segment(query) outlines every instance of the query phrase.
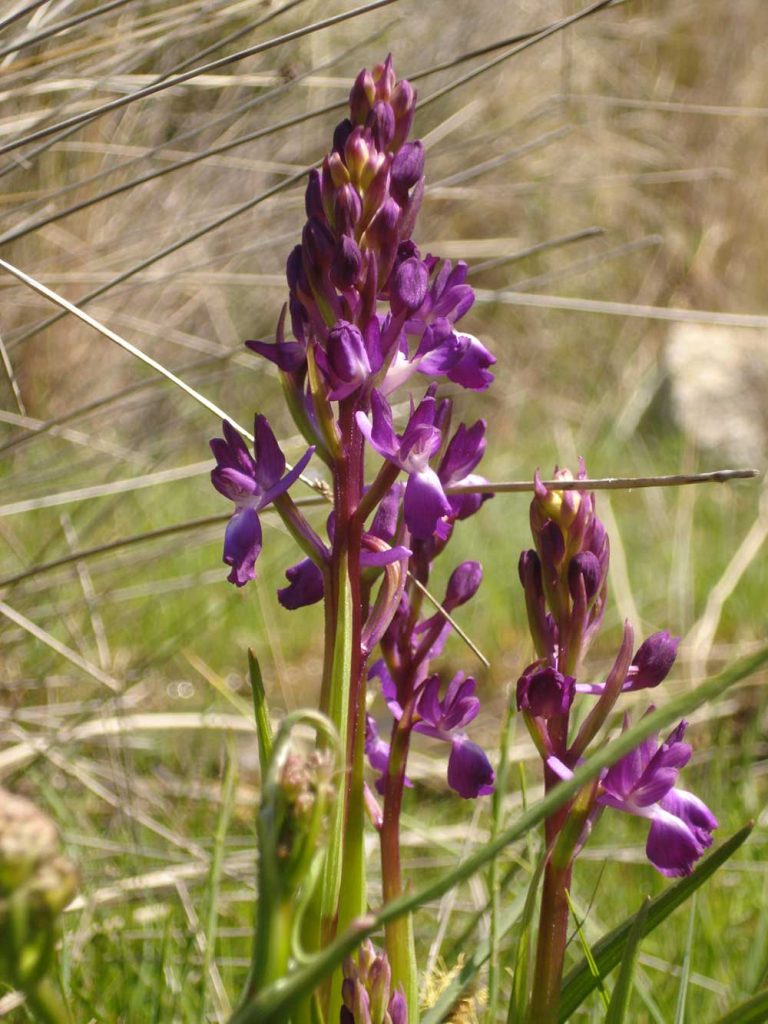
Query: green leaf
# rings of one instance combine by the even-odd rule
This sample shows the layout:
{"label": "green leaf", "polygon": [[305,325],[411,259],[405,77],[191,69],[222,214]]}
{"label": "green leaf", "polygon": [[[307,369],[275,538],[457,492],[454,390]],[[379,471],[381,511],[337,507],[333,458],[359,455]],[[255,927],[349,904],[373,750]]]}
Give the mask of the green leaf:
{"label": "green leaf", "polygon": [[[747,839],[754,826],[750,823],[702,860],[692,874],[682,879],[650,902],[643,928],[643,936],[647,935],[681,905],[730,858]],[[564,1023],[598,984],[584,960],[570,972],[564,980],[561,998],[560,1021]],[[594,958],[600,970],[600,976],[604,977],[621,961],[632,925],[632,919],[624,922],[598,942],[593,948]]]}
{"label": "green leaf", "polygon": [[759,993],[751,999],[741,1004],[724,1016],[718,1019],[714,1024],[762,1024],[768,1020],[768,989]]}
{"label": "green leaf", "polygon": [[644,929],[650,903],[650,898],[646,898],[641,906],[632,923],[627,939],[619,973],[611,998],[605,1018],[605,1024],[622,1024],[625,1020],[633,985],[633,977],[636,957],[640,941],[645,933]]}
{"label": "green leaf", "polygon": [[273,735],[264,685],[259,662],[253,650],[249,648],[248,652],[249,674],[253,698],[255,719],[257,730],[259,746],[259,761],[262,783],[265,778],[272,751]]}

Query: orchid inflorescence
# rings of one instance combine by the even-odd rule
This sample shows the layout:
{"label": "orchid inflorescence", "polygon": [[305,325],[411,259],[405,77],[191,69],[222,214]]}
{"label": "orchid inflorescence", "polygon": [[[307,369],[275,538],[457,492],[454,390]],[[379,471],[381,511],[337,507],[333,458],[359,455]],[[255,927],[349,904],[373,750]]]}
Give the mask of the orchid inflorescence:
{"label": "orchid inflorescence", "polygon": [[[274,342],[250,340],[249,349],[275,366],[292,419],[309,447],[290,470],[266,417],[255,416],[253,455],[233,424],[224,422],[224,437],[213,440],[213,485],[235,505],[223,543],[230,581],[240,588],[253,579],[263,537],[258,513],[272,504],[303,551],[304,559],[288,568],[277,599],[289,611],[324,601],[326,648],[319,706],[338,736],[343,772],[323,880],[313,877],[301,902],[303,944],[309,951],[320,949],[367,908],[362,837],[365,812],[379,833],[384,902],[403,893],[399,825],[411,738],[418,734],[448,744],[447,785],[466,800],[493,793],[495,775],[487,754],[464,731],[481,709],[474,679],[460,672],[446,685],[434,667],[452,630],[452,614],[476,595],[484,576],[480,563],[467,560],[454,568],[437,611],[424,603],[434,564],[450,544],[456,524],[475,515],[490,496],[476,471],[486,448],[486,421],[452,427],[453,400],[438,393],[442,383],[481,393],[490,386],[495,358],[478,339],[457,326],[474,302],[465,264],[421,253],[411,237],[424,192],[424,146],[410,139],[416,96],[408,81],[397,81],[390,60],[358,75],[350,94],[349,115],[335,129],[332,150],[308,179],[302,237],[287,259],[288,302],[280,315]],[[579,682],[582,661],[604,618],[609,544],[589,493],[545,488],[537,476],[530,517],[536,548],[523,554],[519,565],[536,659],[519,678],[516,701],[544,762],[547,788],[571,774],[623,692],[659,685],[674,661],[678,641],[658,632],[634,652],[630,625],[605,683]],[[557,864],[561,885],[598,814],[609,806],[651,819],[648,857],[665,874],[684,874],[708,844],[716,821],[702,803],[673,784],[690,754],[682,723],[664,744],[649,740],[606,772],[587,792],[546,823],[549,854],[575,815],[579,829]],[[320,994],[326,1021],[416,1021],[419,995],[409,918],[387,924],[385,955],[366,946]],[[323,537],[311,526],[288,493],[314,457],[328,469],[332,502]],[[367,699],[368,682],[376,679],[389,713],[386,739]],[[572,737],[569,717],[576,698],[594,703]],[[292,889],[279,913],[296,914]],[[364,780],[364,754],[374,772],[371,787]],[[278,980],[266,967],[258,975],[264,985]],[[280,942],[266,924],[261,940]],[[289,955],[270,959],[287,970]],[[392,401],[407,398],[406,416]]]}

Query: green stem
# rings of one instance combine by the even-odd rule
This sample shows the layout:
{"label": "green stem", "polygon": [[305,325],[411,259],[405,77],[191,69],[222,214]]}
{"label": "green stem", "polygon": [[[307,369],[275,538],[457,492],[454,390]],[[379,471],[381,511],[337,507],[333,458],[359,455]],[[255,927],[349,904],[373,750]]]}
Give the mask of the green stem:
{"label": "green stem", "polygon": [[290,960],[292,937],[294,904],[290,897],[279,902],[261,901],[270,903],[268,915],[260,914],[260,926],[258,930],[259,944],[252,961],[251,975],[240,1005],[231,1018],[229,1024],[239,1024],[243,1021],[250,1019],[250,1004],[254,996],[269,985],[278,982],[286,976]]}
{"label": "green stem", "polygon": [[[403,891],[400,852],[400,819],[413,713],[412,700],[406,707],[400,721],[394,723],[385,789],[383,819],[380,835],[383,895],[385,905],[401,896]],[[419,1013],[419,995],[412,918],[410,913],[385,924],[385,942],[392,975],[393,988],[402,986],[408,1007],[408,1024],[417,1024]]]}

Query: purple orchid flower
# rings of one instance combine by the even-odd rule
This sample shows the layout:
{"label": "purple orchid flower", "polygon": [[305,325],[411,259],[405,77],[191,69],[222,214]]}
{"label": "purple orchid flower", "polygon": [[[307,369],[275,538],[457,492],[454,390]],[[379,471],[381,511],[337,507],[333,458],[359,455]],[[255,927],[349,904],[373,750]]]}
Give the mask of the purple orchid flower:
{"label": "purple orchid flower", "polygon": [[[717,819],[702,801],[691,793],[674,786],[680,770],[690,759],[692,749],[683,739],[687,723],[683,720],[660,746],[657,736],[652,736],[610,768],[601,781],[600,805],[613,807],[639,817],[648,818],[651,824],[646,847],[647,857],[658,871],[668,877],[680,877],[690,874],[695,863],[712,842],[711,832],[718,827]],[[628,728],[628,719],[625,715],[624,728]]]}
{"label": "purple orchid flower", "polygon": [[495,773],[484,751],[463,733],[455,731],[464,727],[478,715],[480,705],[478,698],[474,696],[475,680],[459,672],[450,683],[442,700],[439,696],[441,683],[439,675],[433,675],[424,683],[416,704],[416,714],[419,719],[414,730],[451,744],[447,779],[449,786],[466,799],[493,793]]}
{"label": "purple orchid flower", "polygon": [[285,460],[266,418],[257,414],[254,424],[254,448],[255,458],[251,456],[241,436],[230,423],[223,421],[224,438],[211,439],[210,445],[217,463],[211,474],[211,481],[216,489],[235,504],[235,511],[226,528],[224,546],[223,561],[233,568],[227,579],[240,588],[255,577],[254,566],[262,545],[262,532],[258,512],[288,490],[300,475],[312,456],[314,448],[309,448],[296,465],[284,476]]}
{"label": "purple orchid flower", "polygon": [[401,437],[395,433],[391,409],[385,398],[375,390],[371,397],[372,414],[370,420],[362,411],[356,414],[358,428],[374,449],[387,460],[409,473],[404,498],[404,518],[407,526],[414,538],[424,540],[431,537],[440,518],[450,512],[451,507],[437,474],[429,465],[429,460],[439,449],[441,442],[441,431],[435,424],[437,409],[434,394],[429,392],[412,414]]}

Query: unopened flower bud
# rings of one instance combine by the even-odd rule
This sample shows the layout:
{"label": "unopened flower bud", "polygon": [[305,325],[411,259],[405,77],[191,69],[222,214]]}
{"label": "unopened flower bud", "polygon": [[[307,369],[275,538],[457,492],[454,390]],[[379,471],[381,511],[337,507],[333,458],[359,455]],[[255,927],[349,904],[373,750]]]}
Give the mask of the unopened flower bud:
{"label": "unopened flower bud", "polygon": [[575,692],[575,679],[562,674],[552,667],[537,668],[535,664],[528,668],[518,681],[516,697],[518,711],[526,711],[534,717],[548,719],[567,713],[573,701]]}
{"label": "unopened flower bud", "polygon": [[336,246],[331,267],[331,279],[335,286],[343,291],[350,289],[358,283],[363,265],[362,253],[353,238],[346,234],[341,237]]}
{"label": "unopened flower bud", "polygon": [[384,63],[375,65],[373,69],[373,78],[375,85],[377,98],[381,100],[389,101],[395,86],[396,79],[392,63],[391,53],[387,57]]}
{"label": "unopened flower bud", "polygon": [[589,551],[576,554],[570,562],[568,569],[568,578],[569,588],[572,598],[576,598],[579,581],[583,580],[587,601],[591,600],[597,592],[602,582],[602,572],[598,558]]}
{"label": "unopened flower bud", "polygon": [[350,92],[349,102],[351,119],[357,124],[363,125],[376,99],[376,88],[372,73],[364,68],[357,76]]}
{"label": "unopened flower bud", "polygon": [[443,606],[449,612],[469,601],[475,594],[479,588],[483,578],[483,567],[478,561],[466,561],[458,566],[450,576],[447,586]]}
{"label": "unopened flower bud", "polygon": [[337,191],[334,203],[334,216],[336,232],[347,235],[353,235],[355,226],[360,218],[362,211],[362,202],[358,193],[352,184],[346,184]]}
{"label": "unopened flower bud", "polygon": [[370,127],[374,142],[379,150],[384,151],[389,150],[395,131],[395,117],[391,105],[387,102],[377,101],[368,117],[367,123]]}
{"label": "unopened flower bud", "polygon": [[366,940],[361,947],[356,961],[349,956],[343,962],[342,1005],[339,1024],[408,1024],[407,1005],[401,990],[391,993],[391,969],[385,953],[377,953],[370,940]]}
{"label": "unopened flower bud", "polygon": [[344,149],[344,159],[350,175],[354,181],[360,181],[371,157],[371,150],[363,128],[355,127],[347,138]]}
{"label": "unopened flower bud", "polygon": [[390,283],[390,301],[393,313],[409,313],[418,309],[422,304],[426,296],[429,282],[429,275],[426,265],[418,258],[409,258],[399,263],[393,273]]}
{"label": "unopened flower bud", "polygon": [[407,200],[410,189],[419,181],[423,174],[425,157],[423,145],[420,140],[404,145],[396,155],[392,163],[391,176],[392,193],[401,205]]}
{"label": "unopened flower bud", "polygon": [[665,630],[653,634],[643,642],[635,654],[629,670],[627,690],[636,690],[658,686],[667,676],[675,660],[680,641],[680,637],[675,637]]}

